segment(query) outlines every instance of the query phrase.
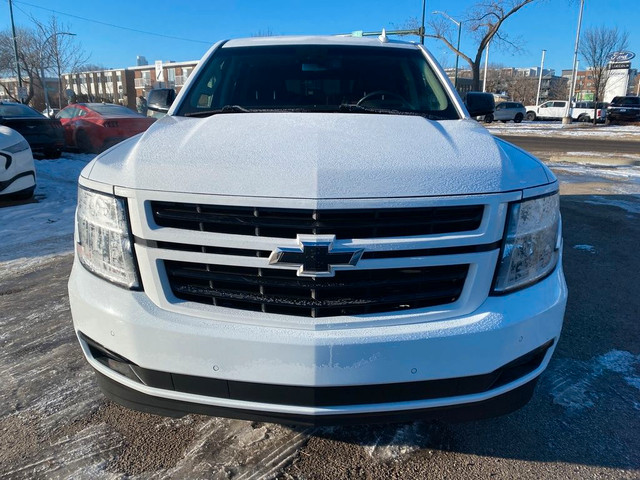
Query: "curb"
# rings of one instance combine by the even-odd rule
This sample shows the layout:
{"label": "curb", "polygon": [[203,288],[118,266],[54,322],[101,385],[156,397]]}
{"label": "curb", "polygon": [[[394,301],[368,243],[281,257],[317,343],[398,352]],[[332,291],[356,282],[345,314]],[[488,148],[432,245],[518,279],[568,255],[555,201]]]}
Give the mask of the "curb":
{"label": "curb", "polygon": [[564,155],[563,155],[552,155],[548,157],[550,162],[582,164],[604,166],[640,166],[640,155],[636,156],[619,157],[615,156],[610,157],[606,156],[601,157],[597,156]]}

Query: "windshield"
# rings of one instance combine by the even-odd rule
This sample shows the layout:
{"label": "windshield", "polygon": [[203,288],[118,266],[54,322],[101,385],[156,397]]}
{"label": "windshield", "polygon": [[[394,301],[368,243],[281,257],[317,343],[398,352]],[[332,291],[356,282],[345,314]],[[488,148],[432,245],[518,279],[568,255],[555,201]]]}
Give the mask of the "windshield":
{"label": "windshield", "polygon": [[636,97],[616,97],[612,100],[611,105],[618,106],[631,106],[640,105],[640,98]]}
{"label": "windshield", "polygon": [[102,115],[113,116],[143,116],[135,112],[134,112],[128,108],[119,105],[109,104],[87,104],[86,106],[92,110]]}
{"label": "windshield", "polygon": [[430,114],[439,119],[459,119],[459,115],[436,75],[420,50],[397,48],[305,45],[220,48],[192,84],[176,115],[205,115],[227,107],[224,111],[267,110],[317,111],[359,111],[370,109],[376,113],[399,113]]}
{"label": "windshield", "polygon": [[0,104],[0,117],[36,117],[41,118],[45,116],[31,108],[25,105],[21,104]]}

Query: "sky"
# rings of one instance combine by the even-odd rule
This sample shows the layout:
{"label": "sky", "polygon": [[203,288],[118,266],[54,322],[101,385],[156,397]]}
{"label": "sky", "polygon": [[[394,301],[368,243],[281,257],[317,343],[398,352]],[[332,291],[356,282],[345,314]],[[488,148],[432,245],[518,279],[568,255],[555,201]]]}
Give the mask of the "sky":
{"label": "sky", "polygon": [[[356,30],[373,31],[402,28],[410,18],[421,18],[423,0],[325,0],[312,2],[300,0],[185,0],[181,2],[174,0],[13,0],[15,25],[26,26],[30,24],[29,14],[42,21],[55,14],[76,37],[90,57],[90,63],[110,68],[119,68],[136,65],[136,55],[144,55],[151,65],[156,60],[188,61],[200,59],[213,43],[222,39],[252,36],[268,33],[273,35],[349,33]],[[580,0],[540,0],[526,6],[505,22],[502,29],[520,48],[519,52],[496,48],[490,49],[489,64],[518,67],[532,67],[540,65],[542,49],[546,49],[545,68],[559,70],[571,68],[579,10]],[[629,51],[637,53],[631,67],[640,68],[640,0],[586,0],[582,29],[599,26],[616,27],[629,32]],[[437,10],[446,12],[455,19],[464,19],[465,13],[477,0],[426,0],[427,17]],[[445,68],[455,66],[455,55],[440,42],[428,38],[424,43]],[[471,33],[462,29],[461,51],[475,57],[476,43]],[[8,0],[0,8],[0,29],[10,29]],[[417,37],[404,37],[417,42]],[[461,59],[461,66],[468,65]]]}

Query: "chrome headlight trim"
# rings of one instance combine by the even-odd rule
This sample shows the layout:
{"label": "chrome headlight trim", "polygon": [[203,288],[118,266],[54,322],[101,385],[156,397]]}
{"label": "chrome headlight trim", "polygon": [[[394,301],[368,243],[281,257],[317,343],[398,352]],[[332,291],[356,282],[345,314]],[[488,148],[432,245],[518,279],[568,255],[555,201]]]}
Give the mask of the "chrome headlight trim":
{"label": "chrome headlight trim", "polygon": [[140,289],[141,283],[134,254],[125,199],[91,190],[81,186],[78,190],[78,204],[76,212],[76,254],[80,262],[87,270],[100,277],[115,284],[128,289]]}
{"label": "chrome headlight trim", "polygon": [[545,195],[511,203],[509,207],[503,240],[491,294],[505,294],[527,287],[544,279],[554,271],[560,257],[560,251],[562,243],[561,230],[561,219],[559,207],[559,193],[556,191]]}

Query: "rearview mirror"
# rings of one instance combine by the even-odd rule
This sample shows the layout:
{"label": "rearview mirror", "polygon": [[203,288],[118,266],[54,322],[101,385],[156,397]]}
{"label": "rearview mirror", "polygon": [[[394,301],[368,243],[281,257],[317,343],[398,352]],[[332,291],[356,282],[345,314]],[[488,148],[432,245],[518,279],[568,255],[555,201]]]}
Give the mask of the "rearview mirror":
{"label": "rearview mirror", "polygon": [[474,117],[492,114],[495,109],[495,102],[493,94],[480,92],[467,92],[465,99],[465,104],[470,116]]}
{"label": "rearview mirror", "polygon": [[160,115],[167,113],[176,96],[176,91],[172,88],[162,88],[160,89],[154,89],[150,91],[147,96],[147,100],[148,116],[156,116],[156,114]]}

